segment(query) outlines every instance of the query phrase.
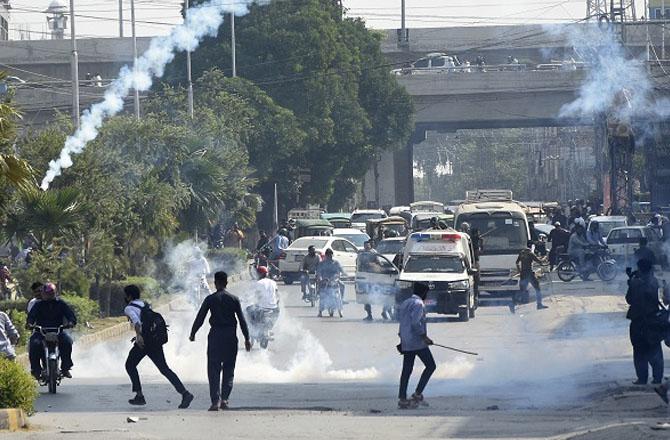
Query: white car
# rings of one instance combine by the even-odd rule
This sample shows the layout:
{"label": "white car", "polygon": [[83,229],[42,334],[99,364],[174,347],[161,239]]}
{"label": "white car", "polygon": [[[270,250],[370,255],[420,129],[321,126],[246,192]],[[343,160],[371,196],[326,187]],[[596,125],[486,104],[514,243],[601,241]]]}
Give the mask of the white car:
{"label": "white car", "polygon": [[361,251],[364,247],[365,242],[369,241],[370,239],[369,235],[366,233],[354,228],[335,228],[332,233],[333,236],[338,237],[344,238],[348,240],[354,244]]}
{"label": "white car", "polygon": [[366,210],[355,210],[352,214],[351,219],[352,227],[358,229],[363,232],[367,231],[366,230],[366,222],[369,220],[382,219],[387,218],[387,214],[383,210],[371,209]]}
{"label": "white car", "polygon": [[358,254],[358,250],[356,246],[348,240],[340,237],[331,236],[315,237],[309,237],[297,238],[284,252],[284,257],[279,260],[279,268],[285,283],[290,285],[294,282],[299,280],[303,260],[307,252],[308,246],[314,246],[317,253],[323,257],[325,256],[325,251],[329,248],[333,250],[333,259],[340,263],[347,277],[354,277],[356,268],[356,261]]}
{"label": "white car", "polygon": [[610,231],[615,228],[624,227],[628,226],[627,216],[591,216],[586,230],[590,231],[595,221],[599,224],[601,236],[604,238],[607,243],[607,238]]}
{"label": "white car", "polygon": [[404,248],[406,241],[406,237],[394,237],[385,239],[379,242],[375,248],[378,253],[382,255],[387,259],[392,262],[398,253],[400,253]]}

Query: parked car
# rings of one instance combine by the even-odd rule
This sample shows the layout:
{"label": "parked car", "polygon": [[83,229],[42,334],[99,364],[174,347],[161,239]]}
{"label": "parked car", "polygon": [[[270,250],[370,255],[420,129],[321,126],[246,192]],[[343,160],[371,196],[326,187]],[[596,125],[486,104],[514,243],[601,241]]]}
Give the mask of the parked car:
{"label": "parked car", "polygon": [[607,238],[609,233],[613,228],[622,227],[628,226],[627,216],[594,216],[589,218],[589,222],[586,230],[591,230],[594,221],[598,222],[600,229],[600,233],[607,243]]}
{"label": "parked car", "polygon": [[657,232],[652,227],[642,226],[628,226],[626,227],[618,227],[610,230],[607,239],[607,244],[614,259],[621,265],[634,268],[634,253],[639,247],[639,242],[642,237],[647,238],[648,242],[647,246],[655,255],[657,263],[667,267],[668,263],[661,239]]}
{"label": "parked car", "polygon": [[370,239],[369,235],[357,229],[353,228],[335,228],[333,231],[333,236],[338,237],[344,238],[351,242],[361,251],[364,247],[365,242],[369,241]]}

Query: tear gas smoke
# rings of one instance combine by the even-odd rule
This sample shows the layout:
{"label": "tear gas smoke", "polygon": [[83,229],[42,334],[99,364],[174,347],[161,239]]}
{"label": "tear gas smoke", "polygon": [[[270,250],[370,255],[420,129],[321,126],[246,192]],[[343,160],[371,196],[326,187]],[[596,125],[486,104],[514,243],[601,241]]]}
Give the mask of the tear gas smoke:
{"label": "tear gas smoke", "polygon": [[563,106],[558,116],[562,118],[572,118],[591,119],[601,114],[610,115],[621,121],[628,122],[633,118],[664,117],[670,114],[670,101],[664,98],[656,98],[654,92],[654,84],[648,73],[645,59],[628,57],[613,28],[603,29],[595,25],[584,24],[568,26],[553,25],[545,27],[549,34],[555,36],[560,35],[567,38],[578,58],[586,63],[586,77],[579,89],[579,95],[575,100]]}
{"label": "tear gas smoke", "polygon": [[[82,114],[80,128],[72,135],[67,138],[59,157],[49,163],[49,168],[41,184],[42,190],[47,190],[51,182],[65,170],[73,165],[72,155],[81,153],[89,142],[95,139],[104,120],[120,112],[123,108],[124,100],[132,90],[147,91],[151,86],[153,77],[162,77],[166,65],[173,60],[176,51],[194,51],[204,37],[216,35],[225,13],[246,14],[249,6],[255,0],[210,0],[209,2],[190,8],[184,23],[175,26],[169,35],[155,38],[151,41],[149,49],[136,60],[132,68],[125,66],[120,70],[118,77],[110,84],[103,101],[93,105]],[[255,3],[268,3],[270,0],[262,0]]]}

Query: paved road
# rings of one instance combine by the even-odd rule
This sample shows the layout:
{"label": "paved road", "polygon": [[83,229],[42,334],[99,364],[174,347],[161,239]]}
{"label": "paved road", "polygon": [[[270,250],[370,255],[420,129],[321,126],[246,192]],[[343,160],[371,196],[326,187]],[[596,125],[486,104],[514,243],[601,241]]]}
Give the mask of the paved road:
{"label": "paved road", "polygon": [[[197,397],[189,410],[175,410],[179,398],[149,363],[142,368],[148,406],[133,409],[125,402],[131,395],[123,364],[130,343],[126,340],[105,343],[84,353],[75,351],[75,379],[64,382],[57,395],[41,394],[31,431],[14,437],[41,439],[195,439],[228,436],[235,438],[404,438],[411,435],[422,438],[565,438],[584,431],[583,439],[610,438],[669,438],[650,429],[651,424],[668,419],[668,411],[651,389],[628,386],[633,377],[622,286],[588,282],[546,284],[548,310],[536,311],[532,305],[523,306],[512,316],[506,307],[480,307],[476,319],[464,324],[438,315],[430,319],[429,332],[434,341],[480,352],[475,358],[434,348],[438,370],[425,393],[431,407],[411,412],[396,410],[397,379],[401,360],[395,352],[398,325],[380,320],[365,324],[362,306],[355,304],[353,290],[348,286],[344,318],[316,318],[316,311],[299,302],[299,287],[282,287],[283,313],[276,329],[277,337],[266,351],[256,348],[249,354],[239,354],[236,385],[231,400],[234,410],[227,413],[208,413],[204,341],[207,329],[202,329],[195,344],[185,340],[194,312],[186,308],[170,313],[171,337],[167,351],[168,360]],[[240,284],[232,289],[244,299],[249,286]],[[139,417],[138,423],[127,423],[128,416]]]}

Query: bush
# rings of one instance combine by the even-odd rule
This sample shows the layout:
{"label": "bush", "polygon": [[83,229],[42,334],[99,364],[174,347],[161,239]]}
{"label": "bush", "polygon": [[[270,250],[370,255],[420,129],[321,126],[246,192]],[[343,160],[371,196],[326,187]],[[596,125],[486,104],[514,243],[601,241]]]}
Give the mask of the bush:
{"label": "bush", "polygon": [[163,292],[159,282],[155,279],[150,277],[129,277],[119,283],[122,284],[122,288],[128,285],[132,284],[136,285],[141,289],[142,297],[148,300],[154,299],[159,297]]}
{"label": "bush", "polygon": [[247,250],[236,248],[223,248],[221,249],[210,249],[207,253],[207,257],[211,265],[211,269],[213,273],[221,270],[225,271],[230,275],[242,272],[246,263],[248,255]]}
{"label": "bush", "polygon": [[18,331],[20,335],[19,341],[15,346],[21,346],[26,345],[30,335],[30,331],[26,328],[27,316],[27,312],[14,309],[7,312],[7,313],[11,321]]}
{"label": "bush", "polygon": [[20,311],[26,311],[27,307],[28,300],[24,299],[20,299],[15,301],[7,300],[0,301],[0,311],[3,311],[9,314],[9,312],[13,310]]}
{"label": "bush", "polygon": [[91,290],[91,298],[97,300],[101,311],[106,316],[122,316],[126,305],[125,300],[124,287],[130,284],[134,284],[140,287],[142,294],[142,298],[150,302],[154,299],[158,298],[163,292],[159,282],[150,277],[130,277],[124,280],[110,282],[109,291],[106,283],[101,284],[99,295],[96,296]]}
{"label": "bush", "polygon": [[33,406],[37,396],[37,383],[30,374],[20,364],[4,359],[0,359],[0,408],[21,408],[29,414],[33,412]]}
{"label": "bush", "polygon": [[97,302],[92,300],[71,294],[65,293],[67,294],[62,295],[62,299],[69,304],[75,313],[77,319],[80,324],[94,320],[100,317],[100,309]]}
{"label": "bush", "polygon": [[31,297],[30,285],[36,281],[45,282],[49,281],[55,283],[59,286],[61,292],[72,292],[79,296],[87,294],[90,289],[90,282],[82,268],[78,266],[74,258],[70,256],[62,258],[55,254],[48,253],[33,252],[33,257],[30,266],[24,269],[18,269],[13,272],[14,277],[18,280],[20,290],[24,297]]}

